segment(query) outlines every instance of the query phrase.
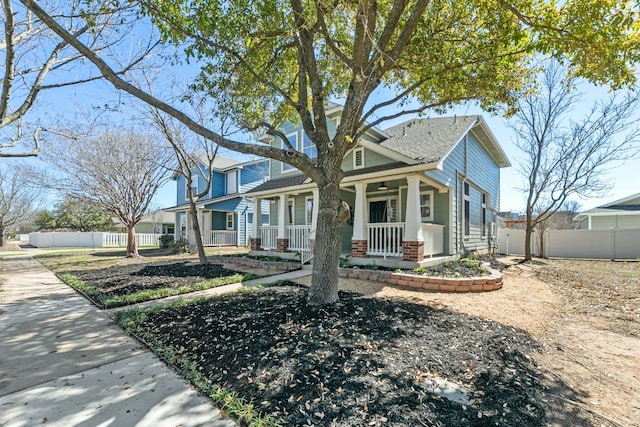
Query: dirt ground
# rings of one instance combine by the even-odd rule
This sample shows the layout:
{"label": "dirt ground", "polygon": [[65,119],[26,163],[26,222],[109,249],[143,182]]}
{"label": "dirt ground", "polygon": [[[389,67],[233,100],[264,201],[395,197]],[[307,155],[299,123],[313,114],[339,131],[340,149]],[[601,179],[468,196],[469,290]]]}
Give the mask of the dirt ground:
{"label": "dirt ground", "polygon": [[[431,293],[401,289],[391,285],[351,279],[341,279],[340,288],[386,298],[399,299],[446,308],[496,321],[526,330],[536,337],[542,347],[542,353],[536,356],[539,367],[550,383],[558,379],[567,386],[559,390],[550,388],[546,395],[548,426],[640,426],[640,305],[640,263],[617,263],[597,261],[576,261],[546,260],[532,264],[514,264],[514,258],[500,260],[512,265],[504,270],[504,285],[501,290],[479,294],[455,294]],[[302,278],[298,283],[307,284],[311,278]]]}

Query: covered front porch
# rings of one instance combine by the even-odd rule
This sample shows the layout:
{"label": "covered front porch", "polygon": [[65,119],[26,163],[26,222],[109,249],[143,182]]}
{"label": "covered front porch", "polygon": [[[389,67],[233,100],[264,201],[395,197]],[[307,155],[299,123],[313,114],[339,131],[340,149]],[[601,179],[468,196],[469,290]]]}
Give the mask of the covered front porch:
{"label": "covered front porch", "polygon": [[[417,173],[407,176],[390,177],[382,183],[377,177],[367,181],[343,182],[341,198],[351,207],[352,216],[343,227],[342,250],[352,256],[354,263],[360,263],[358,259],[391,259],[408,261],[415,263],[434,256],[449,254],[447,232],[449,226],[450,196],[447,188],[430,181],[422,174]],[[254,215],[251,239],[251,251],[291,252],[300,253],[304,259],[306,253],[312,253],[317,221],[318,189],[307,187],[294,192],[289,189],[284,193],[254,197],[253,212],[259,212],[264,200],[270,200],[270,218],[274,220],[268,224],[260,224],[256,221],[261,215]]]}
{"label": "covered front porch", "polygon": [[[236,226],[237,222],[237,214],[233,212],[207,210],[203,208],[197,208],[197,214],[203,245],[212,247],[229,246],[238,246],[239,238],[239,233]],[[195,245],[195,240],[194,223],[191,219],[188,210],[175,212],[175,220],[179,231],[176,235],[176,239],[186,239],[191,245]]]}

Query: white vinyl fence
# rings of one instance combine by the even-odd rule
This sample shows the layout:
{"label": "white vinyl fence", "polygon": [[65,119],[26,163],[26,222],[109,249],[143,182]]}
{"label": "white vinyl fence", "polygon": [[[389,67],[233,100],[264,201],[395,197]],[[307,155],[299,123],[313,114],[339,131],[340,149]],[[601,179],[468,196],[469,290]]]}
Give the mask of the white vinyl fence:
{"label": "white vinyl fence", "polygon": [[[98,232],[39,232],[29,234],[29,245],[40,248],[47,247],[126,247],[128,239],[126,233]],[[158,247],[159,234],[136,233],[136,242],[139,247]]]}
{"label": "white vinyl fence", "polygon": [[[542,242],[542,249],[538,232],[532,233],[532,255],[539,256],[565,258],[608,259],[640,259],[640,228],[628,229],[612,229],[606,230],[547,230],[544,234]],[[525,230],[498,229],[497,242],[499,254],[524,254]]]}

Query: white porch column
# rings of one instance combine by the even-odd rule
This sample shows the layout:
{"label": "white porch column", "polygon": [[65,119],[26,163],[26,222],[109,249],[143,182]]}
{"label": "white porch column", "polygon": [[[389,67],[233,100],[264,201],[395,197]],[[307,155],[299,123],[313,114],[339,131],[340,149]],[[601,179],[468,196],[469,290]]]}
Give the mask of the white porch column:
{"label": "white porch column", "polygon": [[180,217],[180,213],[178,212],[174,212],[174,241],[175,241],[179,240],[181,231]]}
{"label": "white porch column", "polygon": [[261,210],[261,201],[258,197],[254,197],[253,204],[253,214],[252,229],[251,238],[256,239],[260,237],[260,232],[259,228],[261,225],[261,219],[260,221],[262,215]]}
{"label": "white porch column", "polygon": [[286,219],[287,207],[287,196],[283,194],[279,196],[278,219],[278,232],[276,242],[276,252],[285,252],[288,250],[289,242],[286,227],[287,223]]}
{"label": "white porch column", "polygon": [[190,247],[195,247],[195,237],[193,225],[193,221],[192,220],[190,211],[187,211],[185,217],[186,215],[186,231],[187,235],[186,238]]}
{"label": "white porch column", "polygon": [[406,206],[406,214],[405,227],[403,239],[403,260],[417,262],[424,260],[424,239],[422,229],[420,202],[420,183],[419,176],[415,175],[410,175],[406,178],[408,184]]}
{"label": "white porch column", "polygon": [[365,223],[366,187],[366,183],[355,183],[355,197],[354,216],[353,233],[352,240],[366,240]]}
{"label": "white porch column", "polygon": [[363,258],[367,256],[367,250],[368,246],[366,228],[366,184],[360,182],[355,184],[355,195],[354,218],[353,231],[351,245],[351,255],[355,258]]}
{"label": "white porch column", "polygon": [[287,196],[283,194],[279,195],[278,216],[278,230],[277,239],[287,239],[286,232],[286,220],[287,200]]}
{"label": "white porch column", "polygon": [[422,226],[420,206],[420,181],[418,175],[409,175],[406,179],[408,184],[406,206],[406,215],[404,241],[424,241],[422,233]]}
{"label": "white porch column", "polygon": [[319,191],[317,188],[312,190],[313,197],[312,216],[311,227],[311,231],[309,235],[309,239],[315,240],[316,236],[317,220],[318,216],[319,202]]}

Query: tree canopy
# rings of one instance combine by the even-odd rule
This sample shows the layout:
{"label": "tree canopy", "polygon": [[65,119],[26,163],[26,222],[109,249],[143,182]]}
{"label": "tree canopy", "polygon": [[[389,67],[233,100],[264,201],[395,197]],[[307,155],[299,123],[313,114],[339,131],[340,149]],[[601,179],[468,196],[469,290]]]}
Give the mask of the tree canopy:
{"label": "tree canopy", "polygon": [[[313,276],[308,300],[314,304],[337,301],[337,271],[340,252],[339,244],[343,214],[339,186],[344,175],[340,167],[343,157],[368,128],[400,116],[444,108],[462,101],[478,101],[485,109],[510,109],[521,94],[529,91],[533,72],[530,61],[538,55],[550,55],[567,64],[571,74],[616,87],[635,84],[635,67],[640,55],[639,4],[621,0],[471,0],[467,1],[423,0],[285,0],[144,0],[135,2],[160,30],[165,40],[184,50],[186,60],[200,65],[202,72],[191,88],[217,98],[239,126],[282,138],[285,147],[238,141],[222,135],[193,119],[179,107],[142,89],[135,80],[120,74],[98,53],[67,30],[34,0],[19,0],[65,41],[98,67],[103,76],[115,86],[183,122],[191,130],[225,148],[283,161],[297,167],[317,184],[319,191],[319,212]],[[317,157],[312,159],[290,145],[277,127],[284,120],[299,122],[317,149]],[[329,133],[325,111],[330,101],[339,101],[343,106],[335,133]]]}

